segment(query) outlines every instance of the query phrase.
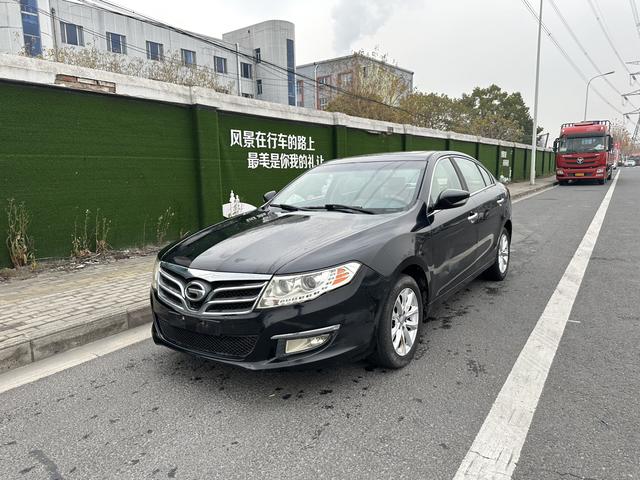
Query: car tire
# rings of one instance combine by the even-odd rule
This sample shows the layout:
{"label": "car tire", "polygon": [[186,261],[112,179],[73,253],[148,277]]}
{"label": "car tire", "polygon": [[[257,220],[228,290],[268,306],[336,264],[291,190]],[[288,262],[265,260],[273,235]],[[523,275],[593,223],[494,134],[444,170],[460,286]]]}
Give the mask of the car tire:
{"label": "car tire", "polygon": [[494,263],[486,270],[484,275],[486,279],[494,281],[503,281],[506,277],[509,269],[510,259],[510,247],[511,237],[507,229],[503,227],[498,242]]}
{"label": "car tire", "polygon": [[[422,328],[424,311],[422,293],[416,281],[410,276],[402,275],[391,290],[388,297],[381,316],[375,336],[375,349],[370,358],[371,362],[378,366],[387,368],[398,369],[403,367],[410,363],[415,353],[419,341]],[[407,341],[411,341],[411,346],[407,345]]]}

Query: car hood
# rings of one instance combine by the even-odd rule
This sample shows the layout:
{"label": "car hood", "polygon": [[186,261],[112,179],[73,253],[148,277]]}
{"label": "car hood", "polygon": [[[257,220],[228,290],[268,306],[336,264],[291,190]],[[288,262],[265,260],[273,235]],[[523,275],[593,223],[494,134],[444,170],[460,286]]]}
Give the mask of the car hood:
{"label": "car hood", "polygon": [[272,209],[266,210],[259,209],[247,214],[232,218],[203,230],[177,243],[161,256],[161,260],[196,269],[224,272],[247,273],[289,273],[307,271],[333,266],[344,261],[357,260],[362,261],[362,254],[374,243],[385,238],[384,229],[377,235],[363,235],[363,233],[394,220],[398,215],[372,215],[322,211],[314,212],[277,212]]}

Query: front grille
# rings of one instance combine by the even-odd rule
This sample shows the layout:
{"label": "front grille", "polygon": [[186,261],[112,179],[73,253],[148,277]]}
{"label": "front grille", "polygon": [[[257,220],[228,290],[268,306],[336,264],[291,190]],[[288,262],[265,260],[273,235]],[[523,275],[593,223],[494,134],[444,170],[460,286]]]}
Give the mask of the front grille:
{"label": "front grille", "polygon": [[203,353],[232,358],[243,358],[249,355],[253,350],[259,337],[255,335],[243,336],[234,336],[222,335],[218,336],[202,334],[179,328],[173,326],[164,321],[160,321],[159,326],[160,332],[165,339],[170,342],[179,346],[192,350]]}
{"label": "front grille", "polygon": [[[200,271],[163,263],[159,271],[158,280],[158,295],[162,301],[180,312],[190,315],[204,317],[210,317],[224,315],[237,315],[250,313],[254,308],[260,296],[268,281],[269,275],[255,275]],[[205,296],[197,301],[192,300],[185,294],[187,285],[194,280],[206,287]]]}

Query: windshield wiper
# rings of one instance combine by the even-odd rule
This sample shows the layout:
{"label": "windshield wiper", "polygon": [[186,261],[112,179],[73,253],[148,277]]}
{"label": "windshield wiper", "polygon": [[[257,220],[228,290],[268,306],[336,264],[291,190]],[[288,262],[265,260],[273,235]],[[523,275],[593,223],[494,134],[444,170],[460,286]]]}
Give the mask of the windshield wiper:
{"label": "windshield wiper", "polygon": [[302,207],[298,207],[293,205],[285,204],[271,204],[268,206],[272,207],[276,207],[281,209],[283,210],[290,211],[309,210],[307,209]]}
{"label": "windshield wiper", "polygon": [[308,207],[310,209],[323,209],[331,211],[342,211],[352,213],[356,212],[360,213],[369,214],[376,214],[372,211],[358,206],[353,206],[338,204],[325,204],[324,206],[320,206]]}

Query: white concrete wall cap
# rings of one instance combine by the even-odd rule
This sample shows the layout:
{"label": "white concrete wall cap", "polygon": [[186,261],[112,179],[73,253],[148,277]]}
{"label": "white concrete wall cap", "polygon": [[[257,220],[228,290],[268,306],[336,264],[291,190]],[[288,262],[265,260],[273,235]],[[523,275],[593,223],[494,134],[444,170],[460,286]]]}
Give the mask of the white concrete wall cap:
{"label": "white concrete wall cap", "polygon": [[[465,141],[529,149],[530,145],[502,141],[452,132],[447,132],[414,126],[350,116],[337,112],[328,112],[307,108],[284,105],[231,95],[200,87],[190,87],[60,63],[7,54],[0,54],[0,79],[66,88],[55,84],[55,75],[60,74],[115,82],[117,95],[188,105],[197,104],[214,107],[226,111],[293,121],[316,123],[326,125],[336,125],[376,132],[389,133],[392,128],[393,133]],[[548,152],[552,149],[540,149]]]}

